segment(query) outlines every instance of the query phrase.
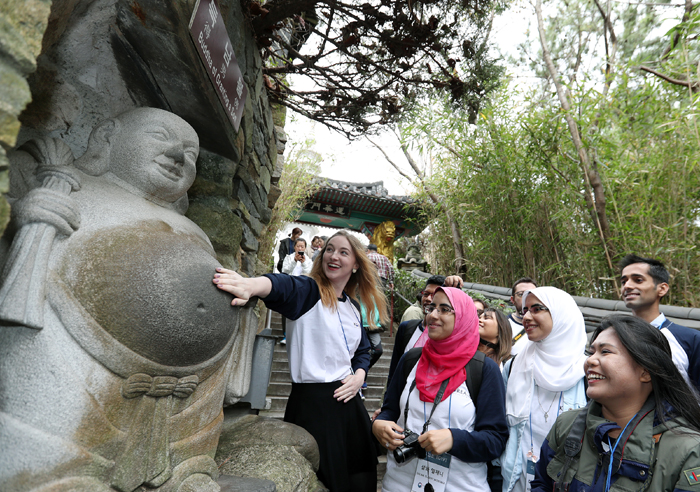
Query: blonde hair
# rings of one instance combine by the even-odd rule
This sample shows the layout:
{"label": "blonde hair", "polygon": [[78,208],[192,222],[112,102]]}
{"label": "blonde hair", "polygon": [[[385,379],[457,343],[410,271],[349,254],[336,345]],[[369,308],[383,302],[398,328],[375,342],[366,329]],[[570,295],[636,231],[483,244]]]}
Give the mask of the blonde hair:
{"label": "blonde hair", "polygon": [[320,257],[314,263],[310,276],[316,281],[320,291],[322,305],[337,310],[337,298],[335,290],[323,270],[323,257],[330,242],[335,236],[341,236],[347,239],[355,256],[355,260],[359,266],[355,273],[352,273],[344,288],[347,295],[367,308],[367,324],[373,329],[379,328],[375,325],[377,311],[383,324],[389,323],[386,297],[380,287],[381,281],[376,266],[366,255],[365,248],[358,239],[345,230],[340,230],[326,241]]}

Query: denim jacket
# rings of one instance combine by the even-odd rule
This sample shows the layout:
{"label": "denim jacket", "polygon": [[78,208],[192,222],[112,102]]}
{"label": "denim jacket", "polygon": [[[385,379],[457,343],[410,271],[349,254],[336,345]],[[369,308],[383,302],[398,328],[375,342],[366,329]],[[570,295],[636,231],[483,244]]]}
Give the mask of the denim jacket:
{"label": "denim jacket", "polygon": [[[522,452],[521,441],[525,433],[526,421],[522,421],[516,425],[509,428],[509,438],[505,450],[500,459],[501,471],[503,478],[503,492],[511,492],[523,472],[524,457]],[[561,412],[585,407],[587,403],[583,377],[578,383],[569,389],[562,392]],[[505,363],[502,375],[507,389],[508,379],[513,358]],[[534,380],[533,382],[533,395],[534,393]]]}

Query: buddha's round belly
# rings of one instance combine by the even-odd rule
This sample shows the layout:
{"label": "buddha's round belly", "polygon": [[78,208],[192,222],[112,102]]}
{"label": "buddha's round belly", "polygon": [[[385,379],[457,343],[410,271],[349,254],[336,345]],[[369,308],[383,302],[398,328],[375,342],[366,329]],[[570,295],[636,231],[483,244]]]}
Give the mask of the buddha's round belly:
{"label": "buddha's round belly", "polygon": [[236,312],[230,306],[232,297],[216,288],[212,281],[215,270],[220,265],[200,238],[174,232],[163,222],[150,222],[131,228],[118,228],[103,230],[87,239],[78,242],[64,258],[63,278],[72,290],[74,296],[99,325],[118,341],[137,353],[155,362],[166,365],[187,366],[205,362],[221,351],[235,333]]}

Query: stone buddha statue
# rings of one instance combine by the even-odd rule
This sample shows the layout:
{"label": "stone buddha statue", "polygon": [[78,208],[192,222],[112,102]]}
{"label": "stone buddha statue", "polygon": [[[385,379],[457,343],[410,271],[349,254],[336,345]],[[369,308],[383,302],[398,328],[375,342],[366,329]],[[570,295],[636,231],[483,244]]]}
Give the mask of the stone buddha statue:
{"label": "stone buddha statue", "polygon": [[25,179],[13,181],[13,243],[5,255],[0,303],[0,491],[218,491],[215,455],[223,416],[222,408],[227,390],[247,365],[239,360],[256,333],[237,334],[239,310],[230,310],[230,298],[210,282],[218,262],[206,234],[183,214],[187,207],[187,191],[195,179],[198,137],[192,127],[171,112],[141,107],[100,123],[92,131],[86,153],[77,161],[63,142],[51,139],[31,143],[14,157],[13,166]]}

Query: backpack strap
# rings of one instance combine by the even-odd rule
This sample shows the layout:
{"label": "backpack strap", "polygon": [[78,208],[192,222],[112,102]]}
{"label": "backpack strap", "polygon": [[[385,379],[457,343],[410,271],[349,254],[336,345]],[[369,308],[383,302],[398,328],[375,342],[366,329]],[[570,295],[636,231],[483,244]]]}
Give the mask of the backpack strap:
{"label": "backpack strap", "polygon": [[479,393],[483,376],[483,368],[485,360],[485,354],[477,350],[471,360],[467,363],[465,367],[467,379],[466,380],[466,384],[470,395],[475,405],[475,407]]}
{"label": "backpack strap", "polygon": [[[485,360],[485,355],[481,352],[477,351],[470,361],[466,364],[465,368],[467,377],[466,382],[467,388],[472,399],[475,405],[480,391],[481,384],[483,377],[483,368]],[[404,354],[403,381],[407,379],[414,366],[416,365],[422,353],[422,347],[417,347],[410,350]]]}
{"label": "backpack strap", "polygon": [[566,438],[564,445],[564,449],[566,458],[563,468],[558,472],[557,477],[561,479],[555,482],[554,487],[554,492],[565,492],[569,490],[570,483],[563,481],[569,468],[574,458],[580,453],[586,427],[586,420],[588,412],[588,406],[581,409],[574,422]]}
{"label": "backpack strap", "polygon": [[419,359],[422,352],[422,347],[416,347],[418,348],[413,348],[408,351],[403,355],[404,362],[403,371],[404,369],[403,377],[402,381],[405,382],[414,366],[416,365]]}
{"label": "backpack strap", "polygon": [[508,377],[509,379],[512,371],[512,370],[515,357],[516,359],[517,354],[513,356],[512,356],[510,360],[510,364],[508,368]]}

